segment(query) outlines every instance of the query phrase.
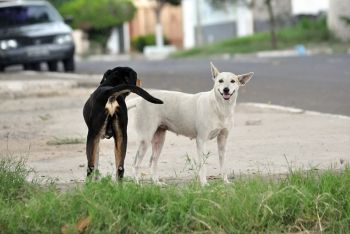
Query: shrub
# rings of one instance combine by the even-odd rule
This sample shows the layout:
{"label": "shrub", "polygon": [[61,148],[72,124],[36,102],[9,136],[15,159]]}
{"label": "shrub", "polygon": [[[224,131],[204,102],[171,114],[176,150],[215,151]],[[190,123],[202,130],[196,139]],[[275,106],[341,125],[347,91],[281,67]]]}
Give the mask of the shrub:
{"label": "shrub", "polygon": [[[138,36],[132,39],[132,43],[131,41],[132,47],[133,49],[138,51],[142,53],[145,46],[154,45],[156,44],[156,39],[155,34],[145,34],[147,35]],[[165,44],[169,44],[169,40],[164,36],[163,35],[164,42]]]}

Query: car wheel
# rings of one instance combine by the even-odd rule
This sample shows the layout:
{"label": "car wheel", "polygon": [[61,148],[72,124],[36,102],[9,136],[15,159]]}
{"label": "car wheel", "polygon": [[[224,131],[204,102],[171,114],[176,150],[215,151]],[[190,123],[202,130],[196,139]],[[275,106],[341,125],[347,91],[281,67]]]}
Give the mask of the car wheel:
{"label": "car wheel", "polygon": [[23,64],[24,70],[40,71],[41,69],[40,63],[32,63],[28,64],[24,64],[24,66]]}
{"label": "car wheel", "polygon": [[65,73],[66,72],[71,72],[75,71],[75,66],[74,57],[72,57],[74,56],[70,57],[66,59],[63,60],[63,65]]}
{"label": "car wheel", "polygon": [[49,61],[47,62],[48,68],[49,71],[53,72],[58,70],[58,66],[57,61]]}
{"label": "car wheel", "polygon": [[5,70],[5,66],[0,66],[0,72],[4,72]]}

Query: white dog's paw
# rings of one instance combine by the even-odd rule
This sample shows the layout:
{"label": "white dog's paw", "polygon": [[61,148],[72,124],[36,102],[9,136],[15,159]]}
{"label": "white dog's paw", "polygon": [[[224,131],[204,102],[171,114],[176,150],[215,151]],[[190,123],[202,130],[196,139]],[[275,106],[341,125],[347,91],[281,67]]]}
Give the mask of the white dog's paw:
{"label": "white dog's paw", "polygon": [[231,183],[228,179],[227,175],[223,175],[223,177],[222,178],[224,183],[227,184],[231,184]]}
{"label": "white dog's paw", "polygon": [[164,182],[159,181],[155,182],[154,183],[158,186],[164,186],[168,185]]}
{"label": "white dog's paw", "polygon": [[208,186],[206,185],[210,185],[209,184],[206,178],[204,179],[200,179],[200,185],[203,187]]}
{"label": "white dog's paw", "polygon": [[227,178],[223,180],[225,184],[231,184],[233,182],[230,182]]}
{"label": "white dog's paw", "polygon": [[155,185],[161,186],[165,186],[167,184],[165,183],[160,181],[158,177],[152,177],[152,180]]}

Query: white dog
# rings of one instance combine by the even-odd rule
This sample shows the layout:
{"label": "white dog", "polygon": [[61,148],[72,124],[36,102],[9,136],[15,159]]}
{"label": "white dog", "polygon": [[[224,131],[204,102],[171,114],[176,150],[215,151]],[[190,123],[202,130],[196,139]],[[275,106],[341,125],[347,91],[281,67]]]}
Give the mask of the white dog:
{"label": "white dog", "polygon": [[233,125],[234,109],[236,102],[239,87],[245,85],[253,76],[253,72],[241,75],[237,75],[227,72],[220,72],[211,62],[211,71],[214,82],[214,86],[212,90],[195,94],[189,94],[171,91],[154,91],[150,93],[163,101],[164,105],[156,105],[150,104],[142,99],[136,99],[128,103],[129,108],[136,108],[135,115],[135,126],[137,130],[139,141],[139,146],[133,166],[135,179],[139,182],[139,167],[149,146],[152,144],[152,154],[150,164],[152,167],[152,179],[155,183],[159,183],[159,179],[157,173],[157,164],[163,145],[165,138],[166,130],[192,138],[196,138],[197,150],[196,165],[199,165],[199,178],[202,185],[207,184],[206,173],[205,156],[209,154],[206,148],[207,141],[217,138],[218,150],[221,174],[224,181],[229,183],[224,161],[225,155],[225,150],[228,134]]}

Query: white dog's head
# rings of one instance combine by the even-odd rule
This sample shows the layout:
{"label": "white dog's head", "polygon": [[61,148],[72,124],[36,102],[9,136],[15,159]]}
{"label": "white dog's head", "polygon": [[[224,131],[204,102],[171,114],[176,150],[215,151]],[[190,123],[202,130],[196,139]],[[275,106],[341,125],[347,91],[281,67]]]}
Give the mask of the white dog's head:
{"label": "white dog's head", "polygon": [[225,101],[230,101],[231,97],[237,95],[238,90],[240,86],[244,86],[252,77],[254,73],[252,72],[246,74],[238,75],[228,72],[220,72],[211,62],[211,69],[212,77],[215,83],[214,84],[214,90],[217,96],[221,96]]}

